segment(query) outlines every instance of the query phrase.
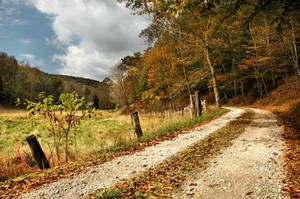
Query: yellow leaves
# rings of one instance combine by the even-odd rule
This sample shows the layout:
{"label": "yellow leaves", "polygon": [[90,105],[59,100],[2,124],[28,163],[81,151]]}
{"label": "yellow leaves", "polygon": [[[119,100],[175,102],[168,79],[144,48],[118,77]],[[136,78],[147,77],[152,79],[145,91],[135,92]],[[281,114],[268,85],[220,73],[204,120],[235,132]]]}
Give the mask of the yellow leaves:
{"label": "yellow leaves", "polygon": [[258,62],[262,62],[267,61],[271,59],[271,57],[260,57],[255,61]]}
{"label": "yellow leaves", "polygon": [[174,46],[168,45],[158,45],[151,48],[151,49],[147,51],[142,60],[145,67],[148,68],[148,86],[155,88],[158,90],[162,88],[165,89],[170,89],[170,85],[174,85],[174,82],[178,81],[178,79],[181,79],[179,75],[180,75],[180,71],[181,71],[179,67],[181,65],[182,61],[179,57],[176,56],[176,50]]}
{"label": "yellow leaves", "polygon": [[248,49],[252,49],[255,50],[260,48],[262,46],[247,46]]}
{"label": "yellow leaves", "polygon": [[139,71],[136,67],[132,66],[128,69],[128,71],[129,73],[138,74]]}

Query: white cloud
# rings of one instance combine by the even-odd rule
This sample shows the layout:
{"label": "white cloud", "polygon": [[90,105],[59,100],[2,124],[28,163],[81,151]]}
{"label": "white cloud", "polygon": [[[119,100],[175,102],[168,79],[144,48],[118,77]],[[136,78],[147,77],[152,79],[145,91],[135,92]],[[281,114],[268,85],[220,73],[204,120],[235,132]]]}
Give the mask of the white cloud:
{"label": "white cloud", "polygon": [[60,73],[94,78],[101,80],[104,76],[108,75],[111,67],[122,57],[134,52],[144,50],[146,47],[142,39],[138,38],[140,31],[148,25],[149,21],[140,16],[131,15],[131,10],[127,9],[124,5],[119,4],[114,0],[70,0],[66,1],[56,0],[28,0],[41,12],[51,16],[52,20],[52,27],[55,33],[54,41],[47,39],[47,43],[54,43],[60,45],[65,46],[66,50],[64,54],[54,55],[53,58],[61,63],[63,68],[59,70]]}
{"label": "white cloud", "polygon": [[42,66],[44,65],[44,61],[41,59],[37,59],[35,56],[35,55],[28,53],[23,53],[25,54],[20,54],[20,56],[23,60],[23,61],[28,63],[29,65],[34,66]]}
{"label": "white cloud", "polygon": [[35,59],[35,56],[33,54],[25,53],[26,54],[21,54],[20,56],[29,60],[31,60]]}
{"label": "white cloud", "polygon": [[33,42],[29,39],[22,39],[19,41],[23,44],[27,45],[31,45],[32,43]]}
{"label": "white cloud", "polygon": [[59,69],[59,73],[68,75],[88,77],[94,79],[102,79],[108,76],[109,75],[107,69],[102,67],[105,66],[109,66],[114,64],[114,60],[110,59],[109,59],[102,54],[97,51],[92,51],[88,52],[87,49],[79,46],[69,46],[65,55],[56,55],[52,58],[55,60],[59,60],[62,64],[63,68]]}

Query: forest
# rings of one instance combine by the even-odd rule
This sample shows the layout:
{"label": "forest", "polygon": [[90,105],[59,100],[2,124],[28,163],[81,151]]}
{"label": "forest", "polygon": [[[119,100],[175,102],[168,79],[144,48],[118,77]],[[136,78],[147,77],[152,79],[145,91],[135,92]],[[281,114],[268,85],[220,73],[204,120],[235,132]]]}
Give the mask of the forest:
{"label": "forest", "polygon": [[210,103],[214,103],[218,106],[228,103],[230,99],[240,96],[241,100],[263,97],[280,84],[280,80],[289,77],[293,72],[300,80],[299,61],[299,3],[294,1],[167,1],[121,0],[137,14],[149,14],[153,17],[151,25],[139,34],[152,46],[143,53],[136,53],[131,56],[124,57],[121,62],[114,67],[113,74],[115,81],[113,87],[119,95],[114,96],[116,103],[123,105],[136,104],[150,104],[152,108],[159,108],[163,105],[173,109],[180,104],[180,96],[191,96],[197,89],[203,97],[207,99]]}

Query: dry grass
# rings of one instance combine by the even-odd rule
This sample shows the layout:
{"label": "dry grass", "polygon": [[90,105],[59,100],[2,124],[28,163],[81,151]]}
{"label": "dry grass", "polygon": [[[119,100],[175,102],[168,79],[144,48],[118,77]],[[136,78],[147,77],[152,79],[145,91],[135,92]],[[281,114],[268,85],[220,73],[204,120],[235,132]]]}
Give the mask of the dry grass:
{"label": "dry grass", "polygon": [[5,105],[0,105],[0,117],[23,117],[28,116],[28,113],[21,109],[18,109],[14,107],[4,106]]}
{"label": "dry grass", "polygon": [[[29,148],[26,142],[26,137],[32,134],[36,135],[44,151],[52,166],[63,164],[64,154],[64,138],[60,147],[60,161],[56,156],[52,137],[49,126],[46,119],[37,115],[31,118],[28,117],[27,111],[23,110],[13,109],[1,107],[0,126],[0,181],[26,173],[35,168],[34,162],[31,157]],[[117,145],[125,145],[134,142],[136,138],[133,132],[130,115],[121,115],[113,111],[97,111],[95,117],[83,119],[79,128],[75,131],[77,151],[75,147],[75,139],[74,132],[71,132],[69,142],[69,159],[72,161],[80,159],[88,159],[97,158],[99,154],[104,154],[102,153]],[[189,112],[185,112],[183,116],[181,112],[169,113],[169,119],[167,114],[163,115],[162,113],[150,114],[140,114],[140,122],[145,136],[149,137],[159,129],[177,124],[180,121],[185,120],[190,118]],[[207,109],[211,111],[215,109],[211,108]],[[32,125],[33,120],[36,124]]]}

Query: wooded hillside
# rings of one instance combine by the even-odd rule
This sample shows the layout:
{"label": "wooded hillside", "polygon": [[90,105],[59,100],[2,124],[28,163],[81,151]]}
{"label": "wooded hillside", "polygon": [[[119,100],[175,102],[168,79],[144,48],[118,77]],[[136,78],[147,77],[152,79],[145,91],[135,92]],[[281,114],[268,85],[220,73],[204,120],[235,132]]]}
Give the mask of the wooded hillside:
{"label": "wooded hillside", "polygon": [[101,82],[94,80],[63,75],[48,74],[43,72],[36,68],[32,68],[27,64],[20,64],[14,57],[10,56],[3,52],[0,52],[0,104],[14,104],[14,103],[18,97],[33,100],[37,97],[39,92],[46,92],[47,95],[52,95],[57,99],[62,92],[69,93],[75,91],[81,96],[83,96],[89,101],[96,102],[95,107],[103,109],[109,109],[114,108],[115,105],[111,102],[109,94],[112,82],[108,77]]}

